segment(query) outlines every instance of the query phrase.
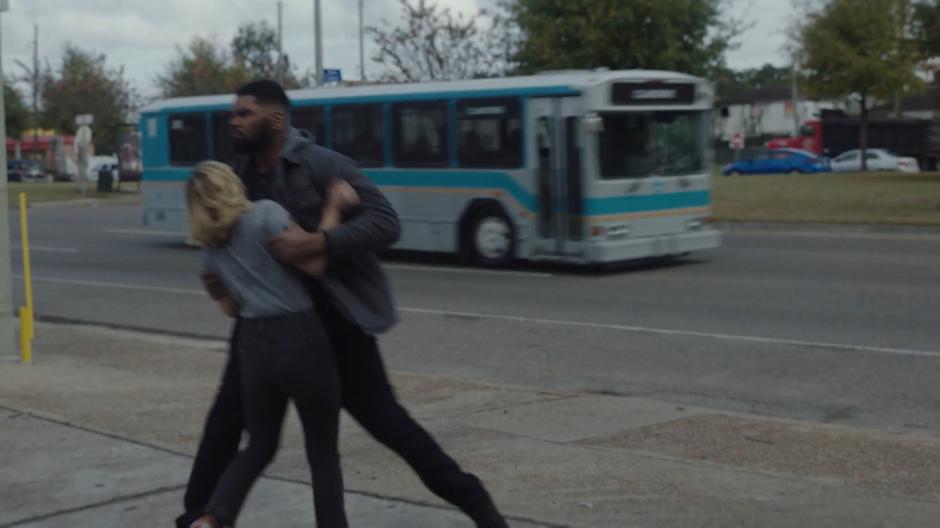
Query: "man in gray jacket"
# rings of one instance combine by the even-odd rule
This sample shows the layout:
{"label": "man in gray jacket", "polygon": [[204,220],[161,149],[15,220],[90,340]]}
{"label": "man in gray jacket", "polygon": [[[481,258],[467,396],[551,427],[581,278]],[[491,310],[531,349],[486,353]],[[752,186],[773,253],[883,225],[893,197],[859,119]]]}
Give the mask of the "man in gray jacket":
{"label": "man in gray jacket", "polygon": [[[341,382],[343,407],[366,431],[405,460],[433,493],[461,509],[481,528],[504,528],[508,526],[479,479],[463,470],[407,412],[394,396],[374,335],[390,328],[397,320],[388,282],[375,253],[391,246],[399,237],[400,227],[397,214],[376,186],[347,157],[314,144],[306,135],[288,125],[289,101],[280,84],[265,80],[247,84],[238,91],[230,123],[235,150],[248,156],[235,164],[252,200],[271,199],[289,211],[298,225],[268,242],[271,250],[282,262],[290,263],[325,254],[330,262],[323,277],[309,280],[310,291],[334,349]],[[229,359],[217,397],[209,413],[184,499],[186,513],[177,519],[177,526],[185,527],[200,514],[225,468],[237,452],[243,427],[243,415],[237,361]],[[326,187],[337,178],[345,179],[359,194],[360,205],[340,225],[324,232],[317,229]],[[222,287],[215,277],[203,276],[210,295]]]}

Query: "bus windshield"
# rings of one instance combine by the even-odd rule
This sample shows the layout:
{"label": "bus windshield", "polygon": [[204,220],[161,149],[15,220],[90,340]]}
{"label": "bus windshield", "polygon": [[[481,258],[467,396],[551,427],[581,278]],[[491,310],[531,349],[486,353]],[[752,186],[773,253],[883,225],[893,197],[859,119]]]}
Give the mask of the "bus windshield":
{"label": "bus windshield", "polygon": [[660,176],[676,176],[702,172],[706,165],[707,113],[703,111],[672,111],[660,112],[602,113],[603,129],[599,136],[601,178],[608,179],[640,178],[653,175]]}

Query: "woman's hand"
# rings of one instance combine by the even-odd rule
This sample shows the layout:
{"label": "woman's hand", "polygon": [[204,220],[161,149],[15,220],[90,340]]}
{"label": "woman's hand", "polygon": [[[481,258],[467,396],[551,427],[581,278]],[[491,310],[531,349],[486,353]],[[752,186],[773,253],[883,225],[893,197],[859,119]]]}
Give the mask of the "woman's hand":
{"label": "woman's hand", "polygon": [[216,274],[207,271],[203,271],[199,274],[204,288],[212,299],[217,300],[230,296],[221,280]]}
{"label": "woman's hand", "polygon": [[345,180],[339,179],[328,186],[325,209],[335,208],[342,212],[354,207],[359,204],[359,195],[351,185]]}

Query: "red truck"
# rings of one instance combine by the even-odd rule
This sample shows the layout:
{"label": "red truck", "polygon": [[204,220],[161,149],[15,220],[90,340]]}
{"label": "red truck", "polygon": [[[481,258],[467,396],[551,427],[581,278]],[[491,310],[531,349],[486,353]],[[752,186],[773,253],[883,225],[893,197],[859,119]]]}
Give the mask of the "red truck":
{"label": "red truck", "polygon": [[[868,124],[868,147],[888,149],[899,156],[915,157],[923,170],[936,170],[940,157],[940,121],[924,119],[896,118],[870,118]],[[768,148],[799,148],[832,158],[846,151],[859,148],[859,137],[861,121],[858,117],[848,116],[840,111],[823,110],[821,119],[807,120],[801,128],[799,136],[774,138],[765,143]]]}

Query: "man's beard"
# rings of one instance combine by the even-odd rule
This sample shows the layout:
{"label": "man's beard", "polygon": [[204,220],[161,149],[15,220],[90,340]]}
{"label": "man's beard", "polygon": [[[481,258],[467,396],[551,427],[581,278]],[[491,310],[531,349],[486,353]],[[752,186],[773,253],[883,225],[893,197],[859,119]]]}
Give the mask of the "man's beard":
{"label": "man's beard", "polygon": [[265,119],[261,124],[256,136],[252,138],[243,137],[241,138],[233,138],[233,148],[236,153],[241,154],[254,154],[262,151],[273,144],[275,135],[269,120]]}

